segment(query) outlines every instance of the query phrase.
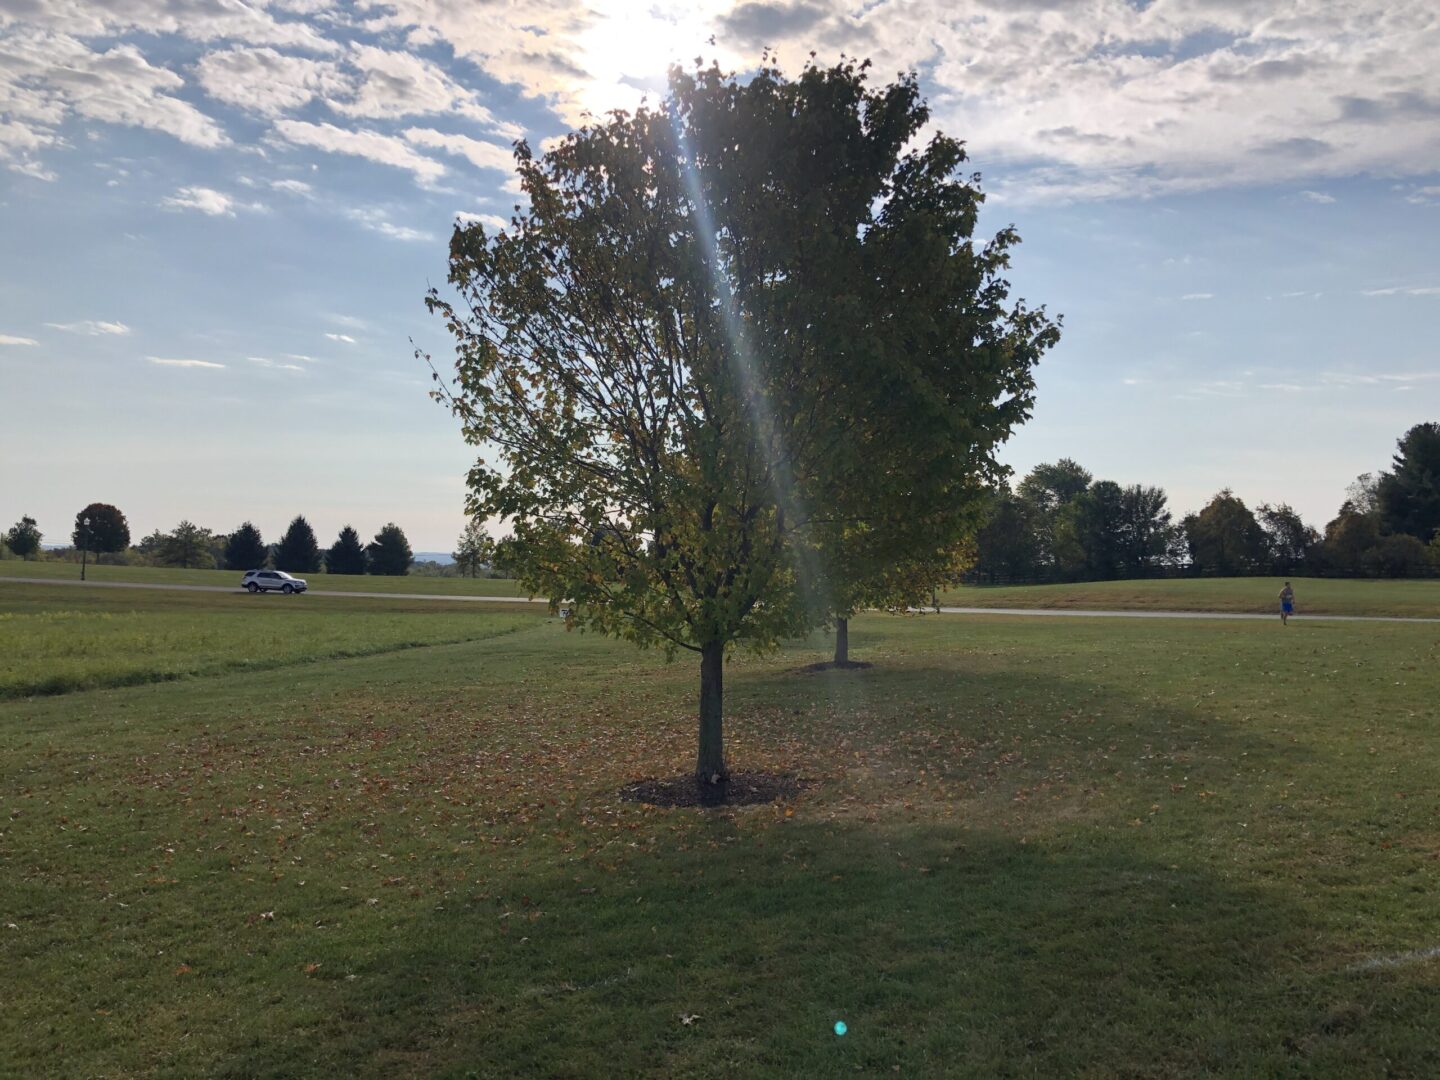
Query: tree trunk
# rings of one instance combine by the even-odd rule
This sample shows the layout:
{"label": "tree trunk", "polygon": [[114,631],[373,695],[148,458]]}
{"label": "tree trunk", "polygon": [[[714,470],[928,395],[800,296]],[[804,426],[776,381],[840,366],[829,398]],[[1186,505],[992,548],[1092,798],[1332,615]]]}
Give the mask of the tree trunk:
{"label": "tree trunk", "polygon": [[849,663],[848,646],[848,617],[836,618],[834,665],[841,666]]}
{"label": "tree trunk", "polygon": [[701,647],[701,682],[699,710],[699,733],[696,777],[702,784],[728,780],[728,770],[725,763],[723,749],[723,670],[724,642],[708,642]]}

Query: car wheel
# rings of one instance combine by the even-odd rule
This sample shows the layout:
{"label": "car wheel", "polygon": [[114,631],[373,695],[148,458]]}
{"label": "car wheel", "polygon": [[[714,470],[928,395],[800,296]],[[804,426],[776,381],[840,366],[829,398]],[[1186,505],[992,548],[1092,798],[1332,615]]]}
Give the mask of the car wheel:
{"label": "car wheel", "polygon": [[289,584],[285,584],[282,588],[282,592],[287,595],[291,594],[295,591],[293,586]]}
{"label": "car wheel", "polygon": [[258,593],[260,591],[260,587],[256,583],[252,582],[246,586],[249,593],[254,594]]}

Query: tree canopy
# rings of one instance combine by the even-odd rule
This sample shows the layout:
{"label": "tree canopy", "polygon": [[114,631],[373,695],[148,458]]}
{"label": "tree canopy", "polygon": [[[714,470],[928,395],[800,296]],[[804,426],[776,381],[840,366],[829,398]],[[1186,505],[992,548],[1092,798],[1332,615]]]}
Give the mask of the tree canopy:
{"label": "tree canopy", "polygon": [[28,516],[23,516],[4,536],[4,542],[13,553],[23,559],[30,559],[40,550],[42,538],[36,519]]}
{"label": "tree canopy", "polygon": [[326,573],[344,575],[364,575],[369,569],[369,561],[357,531],[347,524],[339,533],[336,540],[325,553],[324,561]]}
{"label": "tree canopy", "polygon": [[456,549],[452,556],[462,574],[471,577],[477,576],[481,568],[491,565],[494,559],[496,546],[495,541],[491,538],[479,519],[471,518],[459,538]]}
{"label": "tree canopy", "polygon": [[1392,470],[1379,477],[1376,494],[1384,532],[1409,534],[1425,545],[1440,531],[1440,422],[1413,425],[1398,441]]}
{"label": "tree canopy", "polygon": [[[960,143],[943,135],[907,150],[929,117],[912,76],[871,89],[863,65],[848,61],[831,68],[809,66],[794,81],[765,66],[744,82],[715,68],[673,72],[666,100],[568,135],[538,160],[522,142],[515,156],[531,208],[494,236],[478,224],[457,227],[451,243],[452,302],[433,290],[426,301],[457,338],[455,384],[438,392],[460,418],[466,439],[490,452],[470,470],[469,513],[511,521],[516,541],[507,551],[524,585],[569,607],[574,625],[701,656],[701,696],[696,776],[710,782],[726,777],[721,722],[723,657],[733,644],[762,647],[819,623],[855,601],[838,594],[855,580],[835,554],[858,536],[871,545],[899,505],[925,515],[907,496],[948,490],[957,504],[937,509],[936,550],[951,547],[976,483],[995,472],[990,450],[1030,408],[1030,366],[1057,334],[1046,315],[1009,301],[1001,272],[1016,236],[1008,229],[984,245],[970,240],[980,196],[973,180],[954,175],[965,157]],[[939,465],[934,487],[920,471]],[[916,409],[907,430],[901,405]]]}
{"label": "tree canopy", "polygon": [[78,547],[95,554],[121,552],[128,547],[130,540],[129,528],[124,514],[113,505],[93,502],[77,513],[71,541]]}
{"label": "tree canopy", "polygon": [[169,565],[185,568],[210,568],[215,565],[211,547],[214,538],[211,531],[198,526],[187,520],[182,520],[172,532],[165,537],[160,554],[162,561]]}
{"label": "tree canopy", "polygon": [[365,551],[369,573],[376,575],[402,576],[406,574],[414,560],[410,545],[402,529],[392,521],[381,528]]}
{"label": "tree canopy", "polygon": [[292,521],[273,552],[273,564],[276,569],[292,573],[306,573],[319,571],[321,563],[321,557],[314,531],[304,516],[298,515]]}
{"label": "tree canopy", "polygon": [[1188,515],[1182,523],[1193,562],[1203,572],[1223,576],[1233,576],[1249,573],[1264,561],[1266,553],[1265,534],[1246,504],[1229,489],[1220,491],[1199,513]]}
{"label": "tree canopy", "polygon": [[262,568],[266,562],[268,551],[259,530],[251,522],[246,521],[225,540],[224,560],[228,569],[248,570]]}

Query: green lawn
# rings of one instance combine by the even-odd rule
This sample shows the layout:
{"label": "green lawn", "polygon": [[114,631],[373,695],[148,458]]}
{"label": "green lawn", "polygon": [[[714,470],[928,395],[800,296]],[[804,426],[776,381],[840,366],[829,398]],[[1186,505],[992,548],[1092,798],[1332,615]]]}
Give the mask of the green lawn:
{"label": "green lawn", "polygon": [[284,597],[95,589],[82,595],[41,585],[11,585],[0,602],[0,699],[235,672],[258,671],[315,660],[359,656],[418,646],[475,640],[528,627],[544,610],[517,604],[481,605],[433,600],[376,600],[359,597]]}
{"label": "green lawn", "polygon": [[[1431,744],[1440,714],[1440,629],[1427,625],[1226,623],[941,617],[856,619],[851,648],[874,669],[814,674],[798,670],[828,651],[823,639],[731,665],[727,675],[731,767],[794,771],[812,783],[792,804],[716,811],[647,809],[614,796],[627,780],[682,771],[693,754],[694,669],[626,646],[489,608],[516,625],[479,640],[286,665],[269,678],[230,673],[0,703],[0,1069],[20,1075],[443,1076],[1436,1076],[1440,959],[1405,955],[1440,945],[1440,784]],[[24,598],[0,590],[0,611],[115,611],[95,594],[37,587]],[[123,601],[160,621],[206,616],[139,591]],[[214,621],[239,618],[212,595]],[[353,607],[311,610],[341,621]]]}
{"label": "green lawn", "polygon": [[[942,594],[942,603],[956,606],[987,607],[1203,611],[1278,614],[1278,595],[1285,578],[1218,578],[1101,582],[1031,586],[963,587]],[[1298,614],[1421,616],[1440,617],[1440,579],[1412,580],[1368,580],[1293,578]]]}
{"label": "green lawn", "polygon": [[[410,593],[415,594],[524,597],[526,593],[515,581],[507,579],[471,578],[442,578],[422,576],[334,575],[317,572],[302,575],[312,590],[354,592]],[[184,584],[233,586],[238,590],[242,575],[241,571],[92,565],[86,570],[87,580],[153,584]],[[78,580],[81,568],[77,562],[0,560],[0,577]]]}

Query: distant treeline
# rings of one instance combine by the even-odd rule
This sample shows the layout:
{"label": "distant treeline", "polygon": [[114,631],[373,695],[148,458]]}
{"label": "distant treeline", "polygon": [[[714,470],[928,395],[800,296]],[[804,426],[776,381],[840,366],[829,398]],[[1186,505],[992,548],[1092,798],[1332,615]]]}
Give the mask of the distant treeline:
{"label": "distant treeline", "polygon": [[107,564],[210,569],[248,570],[268,567],[300,574],[321,571],[338,574],[404,575],[417,569],[411,548],[403,530],[394,523],[385,524],[368,544],[363,544],[355,528],[346,525],[329,548],[322,550],[307,519],[296,516],[278,542],[267,544],[259,530],[248,520],[231,533],[220,533],[183,520],[171,532],[156,530],[133,545],[125,514],[111,504],[92,503],[77,514],[70,547],[44,550],[35,518],[24,517],[3,536],[3,554],[26,559],[79,561],[83,558]]}
{"label": "distant treeline", "polygon": [[977,558],[966,580],[978,583],[1062,582],[1187,575],[1206,576],[1287,575],[1416,577],[1440,575],[1440,423],[1413,426],[1399,441],[1390,471],[1361,475],[1348,487],[1346,500],[1321,534],[1285,503],[1262,504],[1252,510],[1228,488],[1217,493],[1203,509],[1174,522],[1162,488],[1095,480],[1091,473],[1070,459],[1035,467],[1015,488],[998,492],[977,541]]}

